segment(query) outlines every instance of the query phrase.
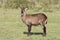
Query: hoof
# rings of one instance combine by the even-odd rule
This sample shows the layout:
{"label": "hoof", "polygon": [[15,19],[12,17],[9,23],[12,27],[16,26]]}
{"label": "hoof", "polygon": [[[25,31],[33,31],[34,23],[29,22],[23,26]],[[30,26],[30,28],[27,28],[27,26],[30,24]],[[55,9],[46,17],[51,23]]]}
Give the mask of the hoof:
{"label": "hoof", "polygon": [[28,33],[27,36],[30,36],[31,34],[32,33]]}
{"label": "hoof", "polygon": [[43,36],[46,36],[45,32],[44,34],[43,32]]}

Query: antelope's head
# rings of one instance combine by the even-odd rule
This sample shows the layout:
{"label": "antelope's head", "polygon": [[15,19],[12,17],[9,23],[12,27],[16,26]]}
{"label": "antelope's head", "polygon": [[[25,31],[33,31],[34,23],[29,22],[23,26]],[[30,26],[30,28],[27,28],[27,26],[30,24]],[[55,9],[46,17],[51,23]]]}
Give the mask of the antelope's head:
{"label": "antelope's head", "polygon": [[27,8],[25,7],[21,7],[21,13],[24,13],[25,12]]}

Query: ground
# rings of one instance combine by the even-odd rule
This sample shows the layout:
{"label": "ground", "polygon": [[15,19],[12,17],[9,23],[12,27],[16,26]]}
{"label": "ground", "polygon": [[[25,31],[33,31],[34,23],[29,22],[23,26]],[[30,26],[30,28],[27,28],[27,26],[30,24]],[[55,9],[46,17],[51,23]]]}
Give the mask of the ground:
{"label": "ground", "polygon": [[[42,29],[40,25],[35,27],[36,26],[33,26],[31,31],[32,33],[32,35],[31,36],[27,36],[27,35],[28,34],[23,32],[27,32],[27,27],[22,21],[20,16],[21,14],[19,9],[6,9],[0,8],[0,40],[60,40],[60,10],[59,12],[60,9],[51,9],[54,11],[50,12],[44,12],[47,16],[48,17],[48,21],[46,25],[47,30],[47,34],[46,37],[43,37],[41,33],[42,33]],[[36,11],[28,10],[27,13],[38,13]]]}

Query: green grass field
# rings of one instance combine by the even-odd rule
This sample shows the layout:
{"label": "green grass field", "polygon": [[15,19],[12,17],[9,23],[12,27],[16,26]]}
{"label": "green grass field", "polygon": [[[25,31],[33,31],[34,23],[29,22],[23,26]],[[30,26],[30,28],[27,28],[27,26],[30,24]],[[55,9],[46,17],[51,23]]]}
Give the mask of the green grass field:
{"label": "green grass field", "polygon": [[[48,23],[46,25],[47,30],[47,34],[46,37],[44,37],[40,34],[38,33],[42,33],[42,29],[41,26],[35,27],[33,25],[32,30],[31,32],[34,33],[30,36],[26,36],[28,35],[23,33],[26,32],[27,32],[27,27],[22,21],[20,15],[21,14],[19,9],[4,9],[0,8],[0,40],[60,40],[60,9],[54,9],[56,8],[52,9],[52,12],[43,12],[47,15],[48,19]],[[37,13],[39,11],[28,10],[27,13]]]}

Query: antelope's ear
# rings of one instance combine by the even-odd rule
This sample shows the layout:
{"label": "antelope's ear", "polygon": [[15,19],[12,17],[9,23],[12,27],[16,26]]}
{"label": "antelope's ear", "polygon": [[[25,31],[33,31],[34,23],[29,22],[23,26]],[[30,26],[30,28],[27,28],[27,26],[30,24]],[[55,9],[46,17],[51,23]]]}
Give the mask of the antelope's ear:
{"label": "antelope's ear", "polygon": [[27,9],[29,8],[25,8],[25,12]]}
{"label": "antelope's ear", "polygon": [[20,7],[20,9],[23,9],[23,7]]}

